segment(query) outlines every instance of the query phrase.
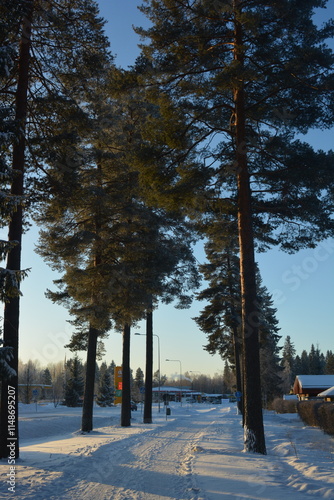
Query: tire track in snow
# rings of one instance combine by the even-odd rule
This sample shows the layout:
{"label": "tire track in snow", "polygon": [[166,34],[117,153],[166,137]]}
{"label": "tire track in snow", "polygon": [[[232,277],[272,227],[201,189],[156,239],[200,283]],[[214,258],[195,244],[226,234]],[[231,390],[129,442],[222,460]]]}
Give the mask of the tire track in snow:
{"label": "tire track in snow", "polygon": [[[201,412],[184,408],[176,411],[168,421],[164,422],[163,417],[157,418],[157,424],[138,425],[134,421],[134,426],[126,429],[117,426],[102,428],[84,437],[87,445],[83,446],[82,435],[77,445],[74,438],[70,452],[65,453],[61,452],[62,442],[47,442],[32,449],[27,461],[20,466],[23,480],[19,481],[17,498],[24,500],[32,499],[37,500],[90,500],[94,498],[101,500],[200,500],[192,467],[193,457],[201,437],[212,421],[211,412]],[[46,459],[41,467],[41,452]]]}

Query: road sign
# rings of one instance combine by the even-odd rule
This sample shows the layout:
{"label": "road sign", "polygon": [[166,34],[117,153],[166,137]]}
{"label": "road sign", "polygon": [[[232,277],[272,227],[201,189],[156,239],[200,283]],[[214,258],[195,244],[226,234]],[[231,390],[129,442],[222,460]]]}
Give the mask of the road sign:
{"label": "road sign", "polygon": [[140,387],[140,393],[143,394],[145,393],[145,387]]}
{"label": "road sign", "polygon": [[32,395],[35,397],[39,396],[38,395],[38,390],[37,389],[33,389],[32,391]]}

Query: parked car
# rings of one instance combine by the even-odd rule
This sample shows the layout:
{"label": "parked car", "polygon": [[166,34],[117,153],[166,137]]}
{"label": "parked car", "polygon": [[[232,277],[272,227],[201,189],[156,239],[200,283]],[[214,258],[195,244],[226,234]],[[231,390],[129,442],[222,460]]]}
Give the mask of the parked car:
{"label": "parked car", "polygon": [[137,411],[137,404],[135,402],[131,401],[130,406],[131,406],[131,410],[133,411]]}

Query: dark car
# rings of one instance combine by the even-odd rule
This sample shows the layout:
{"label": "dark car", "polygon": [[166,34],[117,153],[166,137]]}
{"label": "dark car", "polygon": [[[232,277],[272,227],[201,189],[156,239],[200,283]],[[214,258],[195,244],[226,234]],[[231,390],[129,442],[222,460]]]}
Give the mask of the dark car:
{"label": "dark car", "polygon": [[135,402],[131,401],[130,406],[132,411],[137,411],[137,404]]}

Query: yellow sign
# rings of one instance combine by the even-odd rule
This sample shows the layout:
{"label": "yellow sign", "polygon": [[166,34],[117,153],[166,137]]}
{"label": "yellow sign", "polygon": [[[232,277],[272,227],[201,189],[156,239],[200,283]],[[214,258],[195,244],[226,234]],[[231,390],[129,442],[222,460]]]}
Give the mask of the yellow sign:
{"label": "yellow sign", "polygon": [[120,391],[122,390],[122,367],[118,367],[120,366],[114,368],[114,383],[116,390],[116,394],[114,402],[116,404],[121,404],[122,402],[122,396]]}

